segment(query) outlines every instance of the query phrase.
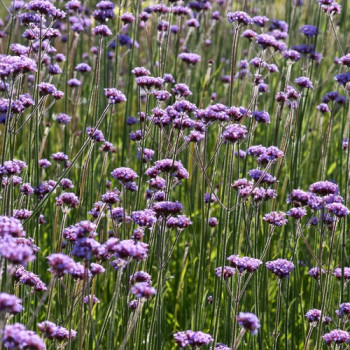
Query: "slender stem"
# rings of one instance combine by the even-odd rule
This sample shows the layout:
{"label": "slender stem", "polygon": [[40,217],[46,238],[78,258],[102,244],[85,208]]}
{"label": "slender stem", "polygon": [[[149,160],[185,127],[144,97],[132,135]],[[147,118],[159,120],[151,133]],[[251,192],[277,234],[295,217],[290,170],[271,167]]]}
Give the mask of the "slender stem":
{"label": "slender stem", "polygon": [[278,288],[277,301],[276,314],[275,325],[273,334],[274,340],[274,345],[273,349],[275,350],[277,349],[279,333],[278,329],[279,323],[280,313],[281,295],[282,279],[279,278],[277,281]]}
{"label": "slender stem", "polygon": [[306,340],[305,341],[304,350],[307,350],[309,341],[311,337],[312,332],[315,326],[312,322],[310,325],[310,326],[307,336]]}
{"label": "slender stem", "polygon": [[239,26],[234,26],[233,33],[232,49],[231,56],[231,66],[230,85],[229,102],[229,106],[232,106],[233,96],[233,89],[235,73],[236,49],[237,49],[238,37]]}
{"label": "slender stem", "polygon": [[242,328],[232,348],[232,350],[236,350],[238,348],[239,344],[243,337],[246,331],[246,329],[242,327]]}

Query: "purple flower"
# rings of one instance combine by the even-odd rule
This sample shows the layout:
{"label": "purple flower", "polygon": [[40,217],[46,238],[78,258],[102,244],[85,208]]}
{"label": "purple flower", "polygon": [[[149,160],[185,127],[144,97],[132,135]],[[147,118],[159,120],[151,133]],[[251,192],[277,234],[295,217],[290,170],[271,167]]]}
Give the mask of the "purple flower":
{"label": "purple flower", "polygon": [[66,125],[71,121],[71,117],[66,114],[62,113],[61,113],[56,117],[56,121],[60,124]]}
{"label": "purple flower", "polygon": [[[81,258],[85,260],[89,260],[93,257],[91,256],[97,254],[101,245],[93,238],[88,237],[86,238],[81,238],[77,240],[76,241],[73,248],[71,252],[71,255]],[[72,273],[72,271],[69,272]]]}
{"label": "purple flower", "polygon": [[22,311],[23,310],[22,301],[22,300],[13,295],[5,293],[0,293],[0,313],[7,313],[16,314]]}
{"label": "purple flower", "polygon": [[152,93],[156,99],[156,100],[160,101],[164,101],[170,98],[171,96],[171,95],[168,91],[164,90],[156,90],[152,92]]}
{"label": "purple flower", "polygon": [[141,152],[142,154],[142,159],[144,163],[149,162],[151,162],[154,156],[155,152],[154,150],[146,148],[143,149],[143,151],[140,147],[138,151],[137,157],[140,161],[141,157]]}
{"label": "purple flower", "polygon": [[270,117],[269,113],[263,110],[261,111],[254,111],[252,114],[256,121],[258,122],[270,124]]}
{"label": "purple flower", "polygon": [[55,18],[64,18],[65,16],[65,12],[58,9],[50,2],[48,1],[34,0],[30,2],[29,2],[27,6],[27,9],[34,12],[38,12],[39,14],[44,15],[51,16]]}
{"label": "purple flower", "polygon": [[280,227],[281,226],[287,224],[288,220],[284,217],[287,215],[283,212],[279,212],[273,211],[275,212],[271,212],[264,215],[263,220],[267,222],[272,225]]}
{"label": "purple flower", "polygon": [[302,88],[313,88],[313,85],[309,78],[305,77],[300,77],[295,79],[295,83],[301,87]]}
{"label": "purple flower", "polygon": [[105,25],[101,25],[94,27],[92,30],[92,34],[97,36],[104,37],[110,36],[112,35],[112,31]]}
{"label": "purple flower", "polygon": [[189,64],[193,64],[193,65],[199,62],[200,62],[201,58],[198,54],[193,53],[189,53],[183,52],[178,55],[178,57],[184,61],[185,63]]}
{"label": "purple flower", "polygon": [[116,258],[126,259],[131,258],[133,258],[138,261],[147,259],[148,247],[148,245],[142,242],[136,242],[132,240],[124,240],[117,243],[113,249]]}
{"label": "purple flower", "polygon": [[[330,4],[322,5],[321,4],[321,9],[326,13],[329,15],[336,15],[341,13],[341,5],[340,5],[334,1],[333,0]],[[321,1],[320,3],[322,3]]]}
{"label": "purple flower", "polygon": [[301,56],[299,52],[295,50],[286,50],[282,52],[282,56],[286,59],[292,61],[298,61],[301,57]]}
{"label": "purple flower", "polygon": [[326,103],[322,103],[320,104],[316,107],[322,114],[326,113],[330,113],[330,110],[327,104]]}
{"label": "purple flower", "polygon": [[350,318],[350,303],[343,303],[339,305],[339,310],[336,310],[336,313],[338,317],[341,317],[345,315],[348,318]]}
{"label": "purple flower", "polygon": [[22,284],[27,285],[33,288],[37,292],[43,291],[47,290],[45,283],[43,283],[39,277],[33,273],[25,270],[23,266],[17,266],[16,268],[11,271],[12,277],[17,281]]}
{"label": "purple flower", "polygon": [[197,143],[204,139],[205,135],[205,134],[199,131],[193,130],[192,130],[188,136],[185,136],[185,140],[188,142],[192,142]]}
{"label": "purple flower", "polygon": [[167,73],[165,73],[163,79],[165,83],[175,83],[175,80],[171,74]]}
{"label": "purple flower", "polygon": [[250,41],[251,41],[258,35],[255,31],[247,29],[248,30],[246,30],[240,35],[245,38],[246,38]]}
{"label": "purple flower", "polygon": [[130,72],[133,74],[137,77],[145,76],[149,76],[150,75],[150,71],[147,69],[143,67],[136,67]]}
{"label": "purple flower", "polygon": [[[114,220],[119,223],[120,223],[124,222],[124,209],[119,207],[112,209],[110,214],[113,219]],[[126,213],[125,214],[125,222],[127,223],[129,223],[131,221],[131,217]]]}
{"label": "purple flower", "polygon": [[[321,310],[317,309],[310,309],[305,315],[306,318],[309,323],[318,323],[320,320],[321,314]],[[322,323],[327,324],[329,324],[332,319],[331,318],[327,316],[323,316],[322,319]]]}
{"label": "purple flower", "polygon": [[34,190],[30,183],[25,183],[21,186],[20,190],[22,194],[27,195],[25,196],[32,195],[34,192]]}
{"label": "purple flower", "polygon": [[247,330],[249,330],[252,334],[256,334],[257,333],[259,328],[260,328],[260,322],[256,315],[252,313],[244,312],[240,312],[236,318],[238,324]]}
{"label": "purple flower", "polygon": [[153,210],[149,209],[144,209],[146,210],[136,211],[132,212],[131,217],[132,215],[132,220],[138,225],[142,227],[152,227],[155,222],[157,221],[156,214]]}
{"label": "purple flower", "polygon": [[350,268],[348,267],[344,267],[344,275],[342,273],[342,268],[336,268],[333,273],[336,278],[341,280],[343,275],[344,277],[344,281],[345,279],[346,281],[350,279]]}
{"label": "purple flower", "polygon": [[229,23],[233,23],[236,22],[241,25],[247,25],[252,24],[252,20],[250,16],[245,12],[241,11],[238,11],[234,12],[230,12],[227,14],[227,18]]}
{"label": "purple flower", "polygon": [[133,285],[133,286],[131,289],[131,293],[135,295],[138,298],[150,299],[152,296],[156,294],[156,292],[155,288],[149,285],[149,283],[145,282],[141,282]]}
{"label": "purple flower", "polygon": [[138,176],[136,172],[129,168],[123,167],[119,167],[121,168],[117,168],[112,171],[111,174],[115,179],[117,179],[124,184],[125,184],[131,181],[134,181]]}
{"label": "purple flower", "polygon": [[75,71],[82,73],[86,73],[91,71],[91,67],[88,64],[84,63],[80,63],[75,67]]}
{"label": "purple flower", "polygon": [[304,206],[308,204],[310,197],[310,193],[304,191],[299,189],[295,189],[288,195],[287,202],[287,203],[291,203],[295,205],[297,207]]}
{"label": "purple flower", "polygon": [[159,89],[163,83],[164,81],[163,79],[158,77],[140,76],[141,77],[137,77],[136,80],[137,85],[138,85],[146,90],[150,90],[153,88]]}
{"label": "purple flower", "polygon": [[14,217],[20,220],[24,220],[30,217],[32,213],[32,211],[25,209],[20,209],[18,210],[14,210],[13,213]]}
{"label": "purple flower", "polygon": [[74,260],[68,256],[61,253],[56,253],[58,254],[52,254],[47,257],[50,267],[49,271],[53,274],[57,276],[59,278],[71,271],[75,264]]}
{"label": "purple flower", "polygon": [[198,348],[204,345],[208,345],[210,343],[214,340],[211,335],[200,331],[196,331],[188,330],[187,331],[183,331],[175,333],[173,335],[175,342],[182,348],[186,347],[188,344],[192,348]]}
{"label": "purple flower", "polygon": [[295,219],[300,219],[307,214],[307,213],[306,209],[299,207],[295,208],[291,208],[287,213],[287,215]]}
{"label": "purple flower", "polygon": [[182,230],[186,228],[192,224],[192,223],[190,220],[190,219],[183,215],[178,215],[180,216],[169,218],[166,222],[166,226],[169,228],[177,228],[178,230]]}
{"label": "purple flower", "polygon": [[267,149],[267,148],[261,145],[254,145],[256,146],[252,146],[247,149],[247,153],[248,155],[252,155],[256,157],[258,157],[265,153]]}
{"label": "purple flower", "polygon": [[160,190],[165,189],[166,187],[166,180],[161,177],[157,176],[154,178],[152,178],[146,182],[148,183],[150,187]]}
{"label": "purple flower", "polygon": [[10,236],[6,236],[0,240],[0,256],[9,261],[9,263],[17,265],[26,265],[30,261],[35,260],[34,252],[31,246],[27,244],[28,242],[24,240],[16,239]]}
{"label": "purple flower", "polygon": [[[307,274],[312,277],[316,279],[318,279],[320,276],[320,268],[318,267],[313,267],[312,270],[311,268]],[[323,269],[321,269],[321,273],[323,274],[327,272]]]}
{"label": "purple flower", "polygon": [[266,16],[256,16],[252,18],[252,22],[256,25],[260,27],[264,27],[269,20]]}
{"label": "purple flower", "polygon": [[248,171],[248,175],[255,181],[261,180],[260,181],[260,183],[266,183],[271,185],[272,184],[278,182],[277,178],[268,173],[263,173],[265,172],[259,169],[253,169]]}
{"label": "purple flower", "polygon": [[276,40],[274,36],[267,34],[261,34],[256,36],[256,40],[259,45],[264,49],[268,48],[269,47],[273,48],[279,51],[283,51],[286,49],[286,45],[283,43]]}
{"label": "purple flower", "polygon": [[111,142],[105,141],[101,147],[98,149],[104,152],[107,152],[114,153],[118,150],[117,149]]}
{"label": "purple flower", "polygon": [[56,152],[58,153],[54,153],[49,157],[53,160],[59,162],[67,162],[68,160],[68,156],[62,152]]}
{"label": "purple flower", "polygon": [[335,203],[327,204],[325,208],[331,213],[340,218],[347,216],[350,212],[347,207],[340,203],[334,202]]}
{"label": "purple flower", "polygon": [[39,89],[40,96],[44,96],[51,95],[58,90],[56,88],[53,84],[43,82],[38,85]]}
{"label": "purple flower", "polygon": [[72,208],[76,208],[79,204],[79,198],[73,193],[64,192],[58,197],[56,197],[56,204],[57,206],[61,206],[63,205],[66,207]]}
{"label": "purple flower", "polygon": [[179,84],[175,84],[174,88],[172,88],[172,92],[173,92],[175,96],[186,97],[192,95],[192,93],[189,89],[189,88],[186,84],[180,83]]}
{"label": "purple flower", "polygon": [[44,350],[46,349],[44,341],[34,332],[26,329],[25,326],[19,323],[13,323],[15,324],[5,326],[4,331],[2,335],[2,342],[5,348],[10,349],[23,349],[40,350]]}
{"label": "purple flower", "polygon": [[209,217],[208,224],[210,227],[214,227],[218,225],[219,223],[217,219],[218,218],[212,217],[210,219]]}
{"label": "purple flower", "polygon": [[114,190],[112,191],[108,191],[104,194],[101,196],[102,202],[109,204],[114,204],[120,201],[119,192],[119,191]]}
{"label": "purple flower", "polygon": [[350,67],[350,53],[349,53],[345,55],[340,58],[340,62],[344,65],[348,67]]}
{"label": "purple flower", "polygon": [[65,341],[69,339],[74,340],[76,337],[77,333],[76,331],[71,329],[70,331],[64,327],[58,326],[54,323],[49,321],[45,321],[38,324],[38,328],[42,331],[45,337],[52,340],[56,340],[60,342]]}
{"label": "purple flower", "polygon": [[152,284],[151,280],[151,276],[146,272],[142,271],[139,271],[134,274],[130,276],[130,283],[132,284],[144,282],[148,283],[150,285]]}
{"label": "purple flower", "polygon": [[294,269],[294,265],[291,261],[284,259],[277,259],[273,261],[266,262],[266,268],[276,275],[276,276],[280,278],[289,277],[290,272]]}
{"label": "purple flower", "polygon": [[78,280],[82,280],[86,277],[85,276],[90,279],[91,275],[90,271],[86,268],[82,264],[78,262],[79,263],[74,263],[72,267],[69,271],[68,273],[72,276],[73,279]]}
{"label": "purple flower", "polygon": [[262,261],[258,259],[247,257],[241,257],[237,255],[232,255],[227,258],[227,259],[230,263],[231,266],[235,268],[241,273],[246,272],[246,271],[251,273],[255,271],[259,268],[262,263]]}
{"label": "purple flower", "polygon": [[83,299],[84,304],[89,304],[92,300],[92,304],[96,304],[101,302],[100,301],[95,295],[88,294],[90,295],[85,296]]}
{"label": "purple flower", "polygon": [[105,96],[109,101],[110,104],[118,104],[126,101],[126,96],[120,91],[114,88],[109,88],[105,89]]}
{"label": "purple flower", "polygon": [[15,43],[10,45],[10,50],[14,52],[14,54],[19,55],[19,56],[22,55],[27,56],[29,52],[29,48],[26,46],[19,44],[18,44]]}
{"label": "purple flower", "polygon": [[103,134],[101,130],[93,128],[89,126],[89,127],[86,128],[87,135],[88,134],[94,142],[105,142],[105,139]]}
{"label": "purple flower", "polygon": [[349,332],[343,330],[337,329],[336,329],[322,336],[325,342],[327,345],[331,345],[333,343],[338,344],[349,343],[350,341],[350,336]]}
{"label": "purple flower", "polygon": [[339,189],[338,185],[332,182],[328,181],[319,181],[310,185],[309,190],[310,192],[315,193],[319,195],[324,196],[331,194],[337,194],[339,193]]}
{"label": "purple flower", "polygon": [[120,17],[120,18],[123,23],[125,24],[132,23],[135,19],[135,18],[132,13],[126,12]]}
{"label": "purple flower", "polygon": [[318,28],[316,26],[310,25],[304,25],[299,28],[299,30],[300,32],[309,38],[318,34]]}
{"label": "purple flower", "polygon": [[226,345],[222,343],[217,343],[214,350],[232,350],[232,348],[231,348]]}
{"label": "purple flower", "polygon": [[11,176],[12,175],[20,174],[23,169],[27,167],[26,163],[22,161],[18,160],[12,160],[10,161],[6,161],[2,164],[4,165],[0,165],[0,176],[7,175]]}
{"label": "purple flower", "polygon": [[273,163],[279,158],[280,158],[284,157],[284,153],[278,147],[274,146],[269,146],[271,147],[266,148],[264,152],[260,155],[259,155],[257,159],[258,163],[262,163],[263,164],[271,162]]}
{"label": "purple flower", "polygon": [[162,201],[159,202],[154,204],[152,208],[156,213],[158,215],[163,216],[167,216],[176,214],[180,214],[182,212],[183,208],[182,204],[178,202]]}
{"label": "purple flower", "polygon": [[245,125],[238,124],[234,124],[225,128],[225,129],[221,136],[225,141],[228,141],[234,143],[245,138],[247,133],[247,129]]}
{"label": "purple flower", "polygon": [[340,74],[339,74],[334,77],[334,80],[338,82],[341,85],[346,86],[350,81],[350,72],[345,72]]}

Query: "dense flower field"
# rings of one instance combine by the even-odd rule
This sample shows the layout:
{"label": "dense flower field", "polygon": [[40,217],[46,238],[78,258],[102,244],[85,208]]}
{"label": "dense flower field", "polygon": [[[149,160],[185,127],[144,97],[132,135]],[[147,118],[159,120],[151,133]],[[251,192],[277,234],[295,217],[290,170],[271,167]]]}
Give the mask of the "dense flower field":
{"label": "dense flower field", "polygon": [[348,0],[304,0],[266,1],[200,0],[196,1],[86,0],[1,0],[0,31],[0,348],[17,350],[68,349],[218,349],[350,349],[350,248],[349,244],[350,136],[350,4]]}

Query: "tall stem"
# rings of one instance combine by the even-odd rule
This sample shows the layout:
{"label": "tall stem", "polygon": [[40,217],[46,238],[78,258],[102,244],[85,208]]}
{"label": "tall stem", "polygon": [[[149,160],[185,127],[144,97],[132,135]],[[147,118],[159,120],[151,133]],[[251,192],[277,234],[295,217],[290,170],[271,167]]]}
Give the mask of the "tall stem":
{"label": "tall stem", "polygon": [[231,60],[231,69],[230,84],[229,103],[229,107],[232,106],[233,96],[233,88],[235,72],[236,51],[237,47],[238,39],[238,34],[239,28],[238,26],[234,26],[233,37],[232,47]]}
{"label": "tall stem", "polygon": [[279,333],[278,329],[280,314],[281,293],[282,281],[282,279],[279,278],[277,282],[278,286],[277,303],[276,314],[275,325],[273,334],[274,340],[274,345],[273,349],[276,350],[277,350],[277,348]]}

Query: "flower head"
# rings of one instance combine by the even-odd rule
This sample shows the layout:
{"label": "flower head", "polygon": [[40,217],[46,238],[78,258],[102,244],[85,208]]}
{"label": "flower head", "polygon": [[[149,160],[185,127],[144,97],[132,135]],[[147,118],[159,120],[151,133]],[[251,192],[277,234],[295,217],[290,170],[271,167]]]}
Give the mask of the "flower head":
{"label": "flower head", "polygon": [[284,259],[277,259],[277,260],[266,262],[266,268],[276,275],[276,276],[280,278],[289,277],[290,272],[294,269],[294,265],[291,261]]}
{"label": "flower head", "polygon": [[255,314],[246,312],[240,312],[236,318],[238,324],[247,330],[249,330],[252,334],[256,334],[257,333],[259,328],[260,328],[260,322],[258,318]]}

